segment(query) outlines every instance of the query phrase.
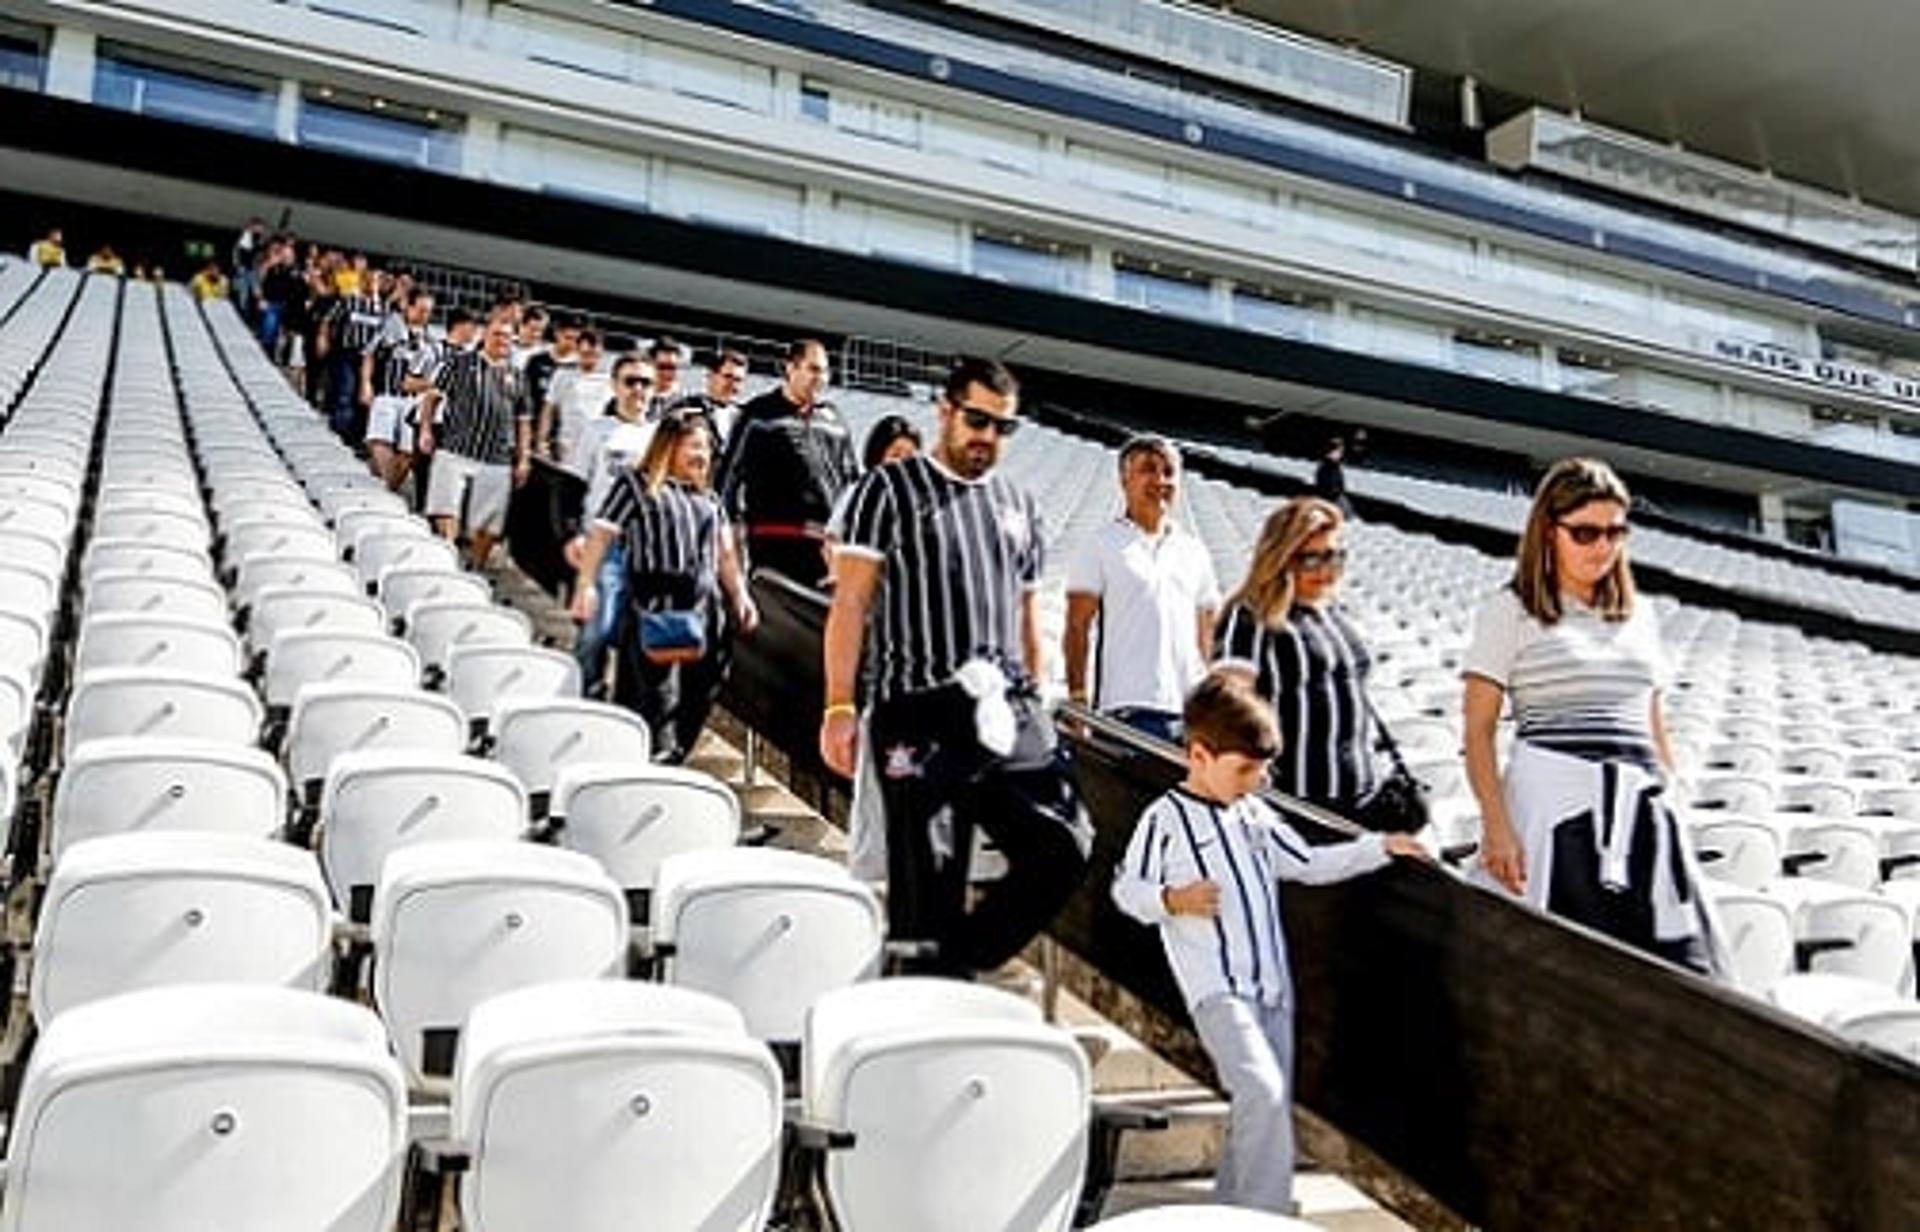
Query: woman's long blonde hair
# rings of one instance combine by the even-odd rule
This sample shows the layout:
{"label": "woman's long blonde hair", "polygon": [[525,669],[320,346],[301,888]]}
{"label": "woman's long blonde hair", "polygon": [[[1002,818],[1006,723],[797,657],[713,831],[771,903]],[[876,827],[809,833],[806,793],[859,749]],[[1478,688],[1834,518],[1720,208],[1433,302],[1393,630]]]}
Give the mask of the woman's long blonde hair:
{"label": "woman's long blonde hair", "polygon": [[[667,413],[659,422],[644,454],[635,468],[647,495],[656,495],[670,476],[671,461],[679,442],[694,431],[709,432],[711,442],[711,427],[705,415],[696,411],[681,410]],[[702,487],[711,486],[711,461],[707,481]]]}
{"label": "woman's long blonde hair", "polygon": [[1295,586],[1292,563],[1308,540],[1326,531],[1338,529],[1345,523],[1339,507],[1321,498],[1304,497],[1286,501],[1265,521],[1245,578],[1223,605],[1223,613],[1238,605],[1245,606],[1265,628],[1277,628],[1286,622],[1293,606]]}
{"label": "woman's long blonde hair", "polygon": [[[1560,521],[1588,504],[1605,501],[1630,510],[1631,498],[1625,484],[1605,461],[1577,456],[1556,462],[1540,481],[1516,554],[1516,569],[1510,585],[1526,611],[1543,624],[1552,625],[1564,614],[1552,537]],[[1622,621],[1630,617],[1637,593],[1624,541],[1613,567],[1596,585],[1593,608],[1607,621]]]}

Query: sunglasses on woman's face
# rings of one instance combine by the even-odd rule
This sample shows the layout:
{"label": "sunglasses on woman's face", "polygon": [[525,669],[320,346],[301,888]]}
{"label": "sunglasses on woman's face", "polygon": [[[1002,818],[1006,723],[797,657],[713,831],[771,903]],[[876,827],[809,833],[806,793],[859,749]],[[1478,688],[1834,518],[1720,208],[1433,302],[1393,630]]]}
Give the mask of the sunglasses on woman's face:
{"label": "sunglasses on woman's face", "polygon": [[1298,572],[1312,572],[1328,569],[1343,569],[1347,559],[1347,551],[1341,547],[1324,551],[1299,553],[1293,559],[1293,567]]}
{"label": "sunglasses on woman's face", "polygon": [[1560,522],[1559,526],[1579,546],[1592,546],[1603,538],[1610,544],[1617,545],[1626,540],[1630,533],[1630,526],[1625,522],[1605,525],[1597,524]]}
{"label": "sunglasses on woman's face", "polygon": [[976,432],[994,431],[1002,438],[1012,437],[1019,428],[1021,421],[1015,417],[997,415],[991,412],[969,405],[963,405],[957,409],[968,428]]}

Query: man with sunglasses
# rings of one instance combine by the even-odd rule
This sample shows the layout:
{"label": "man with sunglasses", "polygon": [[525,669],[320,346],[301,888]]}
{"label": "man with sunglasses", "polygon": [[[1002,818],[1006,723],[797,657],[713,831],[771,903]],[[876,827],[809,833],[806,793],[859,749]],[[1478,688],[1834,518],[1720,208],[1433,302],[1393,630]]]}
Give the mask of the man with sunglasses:
{"label": "man with sunglasses", "polygon": [[783,384],[748,402],[742,409],[715,482],[728,516],[745,531],[745,550],[752,566],[772,569],[804,585],[819,587],[824,582],[826,527],[840,492],[860,474],[850,432],[826,396],[830,371],[826,347],[815,339],[797,341],[789,348]]}
{"label": "man with sunglasses", "polygon": [[[614,396],[605,404],[604,413],[588,419],[573,446],[585,484],[580,504],[572,510],[573,535],[564,551],[567,563],[577,569],[582,561],[588,519],[603,506],[619,474],[631,470],[646,453],[658,423],[647,415],[653,379],[650,363],[639,354],[626,354],[615,362],[612,373]],[[603,694],[608,651],[620,635],[626,612],[627,573],[624,540],[616,537],[603,557],[596,582],[599,599],[595,617],[582,626],[575,640],[575,655],[582,669],[583,690],[592,698]]]}
{"label": "man with sunglasses", "polygon": [[[824,638],[826,696],[820,733],[822,759],[837,773],[853,776],[860,737],[855,688],[865,650],[872,682],[866,752],[878,783],[886,821],[890,936],[934,944],[927,969],[958,975],[994,968],[1016,955],[1062,906],[1084,876],[1091,833],[1070,779],[1055,759],[1055,739],[1036,689],[1044,670],[1037,601],[1045,549],[1035,500],[993,470],[1019,423],[1017,383],[1004,366],[986,359],[964,359],[949,374],[938,406],[939,436],[933,450],[870,471],[851,495],[835,560],[837,580]],[[985,830],[1008,860],[1008,874],[965,909],[974,828]]]}
{"label": "man with sunglasses", "polygon": [[[1125,512],[1084,541],[1069,564],[1067,586],[1066,669],[1070,695],[1158,739],[1181,743],[1180,716],[1188,691],[1204,676],[1221,593],[1207,548],[1170,517],[1178,492],[1181,458],[1171,442],[1158,435],[1137,435],[1123,444],[1118,461]],[[1097,654],[1091,649],[1097,631]]]}
{"label": "man with sunglasses", "polygon": [[658,419],[684,400],[685,395],[679,383],[686,361],[686,353],[680,342],[663,334],[650,344],[646,355],[654,371],[654,388],[648,407],[650,417]]}

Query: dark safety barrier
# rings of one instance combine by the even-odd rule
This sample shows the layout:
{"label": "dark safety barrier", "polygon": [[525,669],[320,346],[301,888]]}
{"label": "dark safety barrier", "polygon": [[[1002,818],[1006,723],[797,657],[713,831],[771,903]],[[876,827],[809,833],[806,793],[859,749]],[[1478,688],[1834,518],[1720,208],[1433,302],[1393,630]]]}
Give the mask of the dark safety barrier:
{"label": "dark safety barrier", "polygon": [[[1299,1101],[1467,1220],[1492,1229],[1920,1229],[1920,1070],[1808,1029],[1755,1002],[1428,869],[1404,867],[1331,888],[1290,887],[1284,899],[1297,988]],[[1098,830],[1095,870],[1052,929],[1055,938],[1159,1015],[1181,1060],[1200,1056],[1155,936],[1111,908],[1106,884],[1142,807],[1182,773],[1169,753],[1101,720],[1065,722],[1067,747]],[[764,574],[755,583],[764,621],[759,634],[740,643],[724,704],[800,765],[818,770],[820,596]],[[1329,840],[1341,823],[1279,802],[1312,840]]]}

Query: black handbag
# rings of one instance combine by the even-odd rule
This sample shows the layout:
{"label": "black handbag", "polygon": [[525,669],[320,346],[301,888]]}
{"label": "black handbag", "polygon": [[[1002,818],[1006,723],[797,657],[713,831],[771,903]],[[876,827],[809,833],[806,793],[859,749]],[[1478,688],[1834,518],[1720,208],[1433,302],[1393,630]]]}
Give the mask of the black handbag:
{"label": "black handbag", "polygon": [[1392,768],[1381,778],[1372,791],[1358,798],[1349,809],[1350,819],[1370,831],[1396,833],[1416,833],[1428,825],[1431,819],[1428,803],[1429,785],[1412,773],[1388,728],[1363,692],[1366,710],[1378,734],[1376,748],[1387,753]]}

